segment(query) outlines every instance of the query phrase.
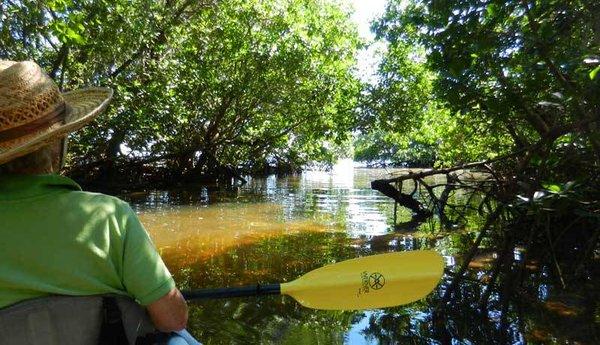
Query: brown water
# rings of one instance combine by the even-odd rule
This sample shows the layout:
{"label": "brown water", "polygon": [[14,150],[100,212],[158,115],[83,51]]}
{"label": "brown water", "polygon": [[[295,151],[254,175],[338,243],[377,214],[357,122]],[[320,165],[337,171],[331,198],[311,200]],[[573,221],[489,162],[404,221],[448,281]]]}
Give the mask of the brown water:
{"label": "brown water", "polygon": [[[252,178],[247,185],[234,190],[223,191],[214,186],[131,194],[123,196],[135,206],[181,289],[233,286],[258,283],[273,283],[292,280],[314,268],[353,257],[385,252],[432,248],[444,255],[450,272],[475,235],[468,226],[451,233],[440,233],[434,221],[422,225],[414,232],[393,232],[393,202],[370,188],[371,180],[388,176],[391,171],[354,168],[347,164],[335,168],[332,172],[306,172],[297,176]],[[471,265],[469,279],[459,287],[457,300],[446,316],[450,322],[446,325],[436,324],[433,310],[449,281],[447,276],[435,291],[425,299],[406,306],[379,310],[338,312],[313,310],[302,307],[291,298],[276,296],[203,301],[192,305],[189,330],[205,344],[350,344],[443,343],[470,344],[499,342],[503,334],[508,334],[507,343],[599,343],[600,313],[575,294],[563,295],[548,281],[546,268],[531,265],[533,300],[513,301],[504,321],[500,312],[501,296],[493,296],[489,310],[484,314],[477,311],[477,300],[482,291],[494,252],[477,258]],[[409,213],[401,208],[398,221],[408,220]]]}

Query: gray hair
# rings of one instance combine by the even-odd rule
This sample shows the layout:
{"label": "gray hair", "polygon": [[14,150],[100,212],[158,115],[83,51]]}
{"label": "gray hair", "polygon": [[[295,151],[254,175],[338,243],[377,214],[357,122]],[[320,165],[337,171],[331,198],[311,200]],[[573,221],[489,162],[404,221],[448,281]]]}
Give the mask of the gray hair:
{"label": "gray hair", "polygon": [[60,146],[58,142],[53,143],[43,147],[33,152],[0,165],[0,175],[7,174],[49,174],[57,171],[60,164]]}

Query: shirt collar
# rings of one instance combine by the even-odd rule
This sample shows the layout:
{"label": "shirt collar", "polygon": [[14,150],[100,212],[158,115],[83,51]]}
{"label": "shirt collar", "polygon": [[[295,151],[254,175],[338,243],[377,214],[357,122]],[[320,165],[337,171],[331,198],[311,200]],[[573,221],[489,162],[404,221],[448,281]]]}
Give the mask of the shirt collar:
{"label": "shirt collar", "polygon": [[50,174],[46,175],[0,175],[0,200],[15,200],[39,196],[62,190],[72,190],[81,191],[81,187],[76,182],[66,177],[55,174]]}

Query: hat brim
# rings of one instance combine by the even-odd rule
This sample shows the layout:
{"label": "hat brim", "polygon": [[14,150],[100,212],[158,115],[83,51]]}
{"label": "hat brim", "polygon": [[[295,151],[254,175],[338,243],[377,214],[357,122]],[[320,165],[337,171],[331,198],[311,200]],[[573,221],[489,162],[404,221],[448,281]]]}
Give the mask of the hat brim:
{"label": "hat brim", "polygon": [[65,100],[67,110],[64,123],[59,123],[49,127],[41,129],[28,135],[3,143],[0,147],[0,165],[17,158],[37,150],[45,146],[58,139],[66,136],[70,133],[80,129],[93,120],[106,109],[113,95],[113,91],[109,88],[95,87],[90,88],[84,88],[61,94]]}

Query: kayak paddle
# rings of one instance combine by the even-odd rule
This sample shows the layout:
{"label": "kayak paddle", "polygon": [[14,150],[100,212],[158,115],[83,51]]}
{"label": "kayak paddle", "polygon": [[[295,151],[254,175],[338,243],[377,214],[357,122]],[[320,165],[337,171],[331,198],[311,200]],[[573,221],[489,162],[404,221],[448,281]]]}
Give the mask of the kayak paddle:
{"label": "kayak paddle", "polygon": [[421,299],[430,293],[437,285],[443,273],[444,265],[443,258],[436,252],[426,250],[389,253],[356,258],[328,265],[309,272],[297,279],[288,283],[213,289],[203,289],[183,292],[184,297],[188,300],[280,294],[291,296],[304,306],[317,309],[334,310],[348,310],[381,308],[402,305]]}

